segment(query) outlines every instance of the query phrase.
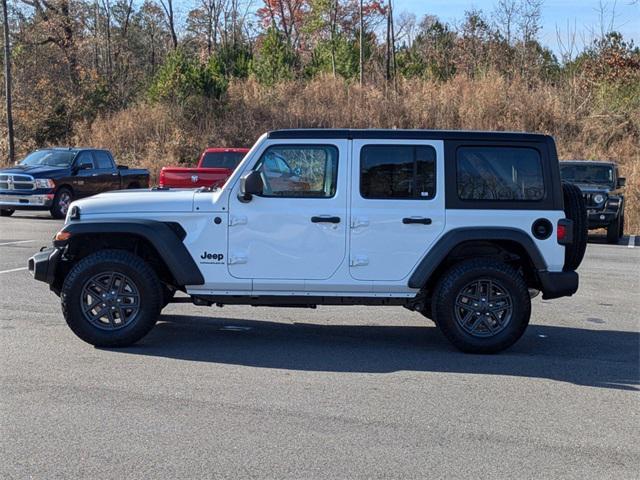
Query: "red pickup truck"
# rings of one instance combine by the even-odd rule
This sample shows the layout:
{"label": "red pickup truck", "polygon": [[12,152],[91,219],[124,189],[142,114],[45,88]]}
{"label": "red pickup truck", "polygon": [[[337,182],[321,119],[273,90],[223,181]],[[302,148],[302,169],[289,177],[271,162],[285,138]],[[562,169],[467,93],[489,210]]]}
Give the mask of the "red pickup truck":
{"label": "red pickup truck", "polygon": [[191,188],[217,186],[221,186],[232,173],[249,150],[246,148],[207,148],[200,156],[197,168],[173,167],[163,167],[160,172],[159,181],[160,188]]}

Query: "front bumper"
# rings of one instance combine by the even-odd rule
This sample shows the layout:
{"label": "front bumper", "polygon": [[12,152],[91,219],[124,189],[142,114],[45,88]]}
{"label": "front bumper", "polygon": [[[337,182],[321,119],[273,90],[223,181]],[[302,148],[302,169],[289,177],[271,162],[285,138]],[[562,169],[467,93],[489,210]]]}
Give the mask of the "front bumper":
{"label": "front bumper", "polygon": [[42,193],[20,194],[1,192],[0,195],[0,207],[7,209],[11,209],[15,210],[26,209],[44,210],[50,208],[53,202],[54,194],[50,193]]}
{"label": "front bumper", "polygon": [[36,280],[44,282],[51,286],[54,283],[56,270],[60,261],[63,252],[57,248],[50,247],[42,250],[31,257],[28,261],[28,268]]}
{"label": "front bumper", "polygon": [[589,209],[587,213],[588,213],[588,229],[602,228],[607,226],[616,219],[617,215],[617,211],[599,210],[593,210]]}
{"label": "front bumper", "polygon": [[577,291],[579,284],[579,277],[576,271],[562,272],[558,272],[538,271],[538,276],[541,284],[542,298],[545,299],[553,299],[573,295]]}

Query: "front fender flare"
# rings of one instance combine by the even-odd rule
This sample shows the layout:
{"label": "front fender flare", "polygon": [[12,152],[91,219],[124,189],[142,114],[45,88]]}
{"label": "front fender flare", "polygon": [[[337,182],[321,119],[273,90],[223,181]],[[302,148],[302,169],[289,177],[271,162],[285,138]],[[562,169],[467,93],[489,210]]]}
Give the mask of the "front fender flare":
{"label": "front fender flare", "polygon": [[[113,220],[105,220],[101,221],[94,221],[72,222],[64,226],[61,232],[67,232],[71,234],[70,238],[71,242],[75,237],[92,234],[116,234],[140,236],[149,242],[156,250],[172,274],[178,286],[193,285],[201,285],[205,283],[203,276],[176,230],[171,228],[167,223],[151,220],[127,220],[123,221]],[[55,241],[54,246],[62,246]]]}

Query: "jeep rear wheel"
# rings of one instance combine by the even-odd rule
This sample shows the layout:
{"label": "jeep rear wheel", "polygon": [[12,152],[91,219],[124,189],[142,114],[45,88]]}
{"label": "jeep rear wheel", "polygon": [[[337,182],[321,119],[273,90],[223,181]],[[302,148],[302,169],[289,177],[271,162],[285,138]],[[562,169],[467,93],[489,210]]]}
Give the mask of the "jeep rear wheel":
{"label": "jeep rear wheel", "polygon": [[563,182],[564,209],[566,218],[572,220],[573,226],[573,243],[565,246],[565,254],[564,271],[575,271],[581,263],[584,257],[586,250],[588,238],[588,229],[586,205],[580,189],[576,186],[570,183]]}
{"label": "jeep rear wheel", "polygon": [[114,250],[104,250],[85,257],[72,268],[64,282],[61,293],[62,310],[68,325],[77,336],[88,343],[100,347],[122,347],[131,345],[145,336],[156,323],[162,304],[161,285],[154,270],[140,258],[126,251]]}
{"label": "jeep rear wheel", "polygon": [[460,350],[471,353],[496,353],[513,345],[523,334],[529,322],[531,309],[528,288],[521,275],[509,265],[489,259],[473,259],[456,264],[445,273],[434,290],[433,303],[433,316],[441,330],[450,342]]}

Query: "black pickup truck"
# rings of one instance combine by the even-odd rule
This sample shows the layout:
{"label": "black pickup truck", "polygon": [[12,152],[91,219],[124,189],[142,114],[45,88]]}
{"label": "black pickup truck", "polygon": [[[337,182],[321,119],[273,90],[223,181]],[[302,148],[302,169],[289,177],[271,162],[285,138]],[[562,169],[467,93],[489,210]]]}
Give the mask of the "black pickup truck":
{"label": "black pickup truck", "polygon": [[88,148],[51,148],[34,151],[13,167],[0,169],[0,216],[11,216],[15,210],[49,210],[53,218],[64,218],[70,204],[73,200],[111,190],[145,188],[149,187],[149,171],[145,169],[132,169],[115,163],[112,154],[107,150]]}

